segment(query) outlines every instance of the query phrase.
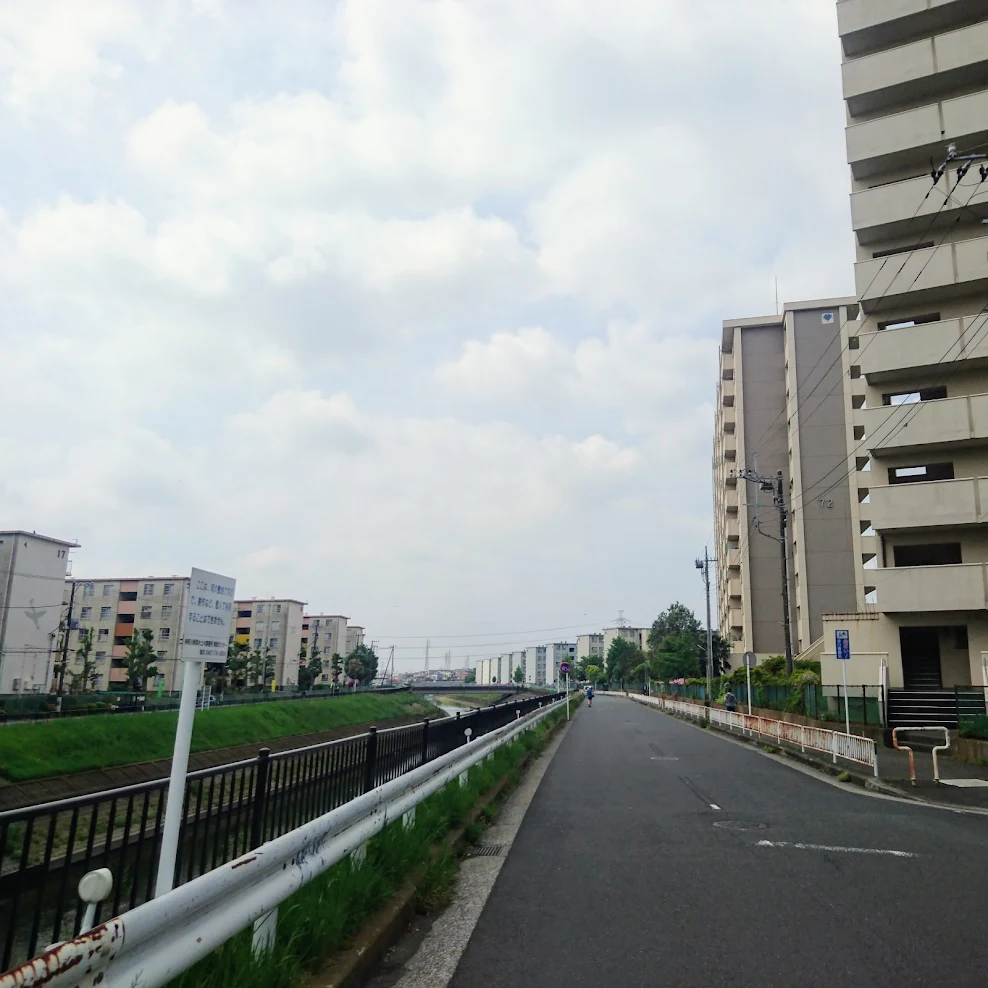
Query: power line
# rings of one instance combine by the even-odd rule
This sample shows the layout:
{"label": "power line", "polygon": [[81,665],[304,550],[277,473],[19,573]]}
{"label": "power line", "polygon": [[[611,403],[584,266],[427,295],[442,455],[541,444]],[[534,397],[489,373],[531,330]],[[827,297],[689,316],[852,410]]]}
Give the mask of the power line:
{"label": "power line", "polygon": [[397,640],[403,640],[416,639],[421,641],[427,638],[430,640],[450,638],[475,638],[487,635],[496,635],[535,634],[563,630],[569,630],[598,625],[603,626],[604,622],[586,622],[576,625],[537,629],[497,631],[474,634],[422,635],[395,635],[379,633],[380,639]]}

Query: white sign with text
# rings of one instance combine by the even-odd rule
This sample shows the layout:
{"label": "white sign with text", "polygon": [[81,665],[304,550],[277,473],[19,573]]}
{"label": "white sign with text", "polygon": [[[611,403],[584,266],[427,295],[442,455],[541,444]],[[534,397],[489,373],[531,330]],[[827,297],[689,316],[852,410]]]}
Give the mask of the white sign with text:
{"label": "white sign with text", "polygon": [[226,663],[228,654],[228,644],[233,624],[233,607],[236,579],[194,568],[191,572],[191,582],[181,655],[183,661]]}

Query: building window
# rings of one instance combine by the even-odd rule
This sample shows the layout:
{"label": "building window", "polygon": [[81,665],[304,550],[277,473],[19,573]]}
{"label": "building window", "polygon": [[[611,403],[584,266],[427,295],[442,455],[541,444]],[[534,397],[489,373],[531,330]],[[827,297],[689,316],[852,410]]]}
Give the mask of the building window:
{"label": "building window", "polygon": [[158,635],[159,640],[161,641],[170,640],[170,628],[164,627],[159,630]]}
{"label": "building window", "polygon": [[895,567],[949,565],[960,565],[963,561],[960,543],[942,543],[940,544],[901,545],[893,548],[894,563]]}
{"label": "building window", "polygon": [[88,597],[94,596],[95,590],[95,585],[92,583],[87,583],[83,585],[83,596]]}
{"label": "building window", "polygon": [[97,651],[95,654],[95,664],[99,665],[105,663],[107,653],[104,651]]}
{"label": "building window", "polygon": [[161,650],[156,652],[156,658],[160,661],[165,660],[167,655],[166,651]]}
{"label": "building window", "polygon": [[937,386],[916,391],[887,393],[882,395],[882,403],[886,406],[893,406],[917,403],[922,401],[939,400],[947,398],[947,390],[945,386]]}
{"label": "building window", "polygon": [[259,621],[255,623],[255,631],[259,632],[263,632],[266,628],[266,623],[263,621]]}
{"label": "building window", "polygon": [[268,643],[269,648],[277,648],[279,639],[276,637],[272,637],[274,638],[269,638]]}
{"label": "building window", "polygon": [[80,643],[84,640],[87,633],[87,629],[83,628],[79,628],[77,631],[77,639]]}
{"label": "building window", "polygon": [[259,603],[256,607],[256,614],[260,614],[264,613],[264,605]]}
{"label": "building window", "polygon": [[280,630],[280,620],[273,620],[271,623],[271,630],[274,631]]}
{"label": "building window", "polygon": [[281,604],[274,604],[273,607],[273,612],[277,614],[281,613],[282,608]]}
{"label": "building window", "polygon": [[161,618],[164,619],[172,617],[172,605],[163,605],[161,609]]}
{"label": "building window", "polygon": [[254,638],[254,645],[255,649],[260,649],[263,644],[263,638]]}
{"label": "building window", "polygon": [[174,589],[174,584],[170,583],[165,583],[163,587],[163,595],[168,596],[173,595]]}
{"label": "building window", "polygon": [[102,674],[98,674],[93,677],[93,683],[96,690],[102,689],[104,676]]}
{"label": "building window", "polygon": [[107,642],[109,639],[109,629],[99,629],[98,634],[98,642]]}
{"label": "building window", "polygon": [[143,583],[143,596],[150,597],[154,595],[154,590],[155,586],[154,583]]}
{"label": "building window", "polygon": [[102,596],[106,597],[113,595],[114,585],[112,584],[104,584],[102,590]]}
{"label": "building window", "polygon": [[111,618],[111,607],[107,606],[102,606],[101,609],[100,620],[107,620]]}
{"label": "building window", "polygon": [[81,620],[91,620],[92,614],[92,606],[84,606],[81,610]]}
{"label": "building window", "polygon": [[141,605],[141,613],[140,615],[142,620],[146,620],[151,619],[152,613],[152,605]]}

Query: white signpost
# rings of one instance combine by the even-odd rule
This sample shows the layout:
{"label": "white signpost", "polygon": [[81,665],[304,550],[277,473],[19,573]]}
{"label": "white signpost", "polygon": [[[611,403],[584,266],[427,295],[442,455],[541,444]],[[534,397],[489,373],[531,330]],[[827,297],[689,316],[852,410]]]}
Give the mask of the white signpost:
{"label": "white signpost", "polygon": [[846,663],[851,657],[849,638],[849,630],[835,630],[835,647],[836,657],[842,664],[843,683],[845,704],[845,715],[846,733],[850,735],[849,720],[849,705],[846,672]]}
{"label": "white signpost", "polygon": [[746,671],[748,715],[752,715],[751,690],[751,668],[757,664],[757,657],[755,652],[751,651],[746,651],[743,656],[743,661]]}
{"label": "white signpost", "polygon": [[184,663],[183,681],[163,827],[161,848],[156,879],[155,897],[172,890],[180,832],[191,739],[199,684],[205,663],[223,663],[227,661],[236,583],[234,579],[194,568],[191,573],[189,598],[180,655]]}

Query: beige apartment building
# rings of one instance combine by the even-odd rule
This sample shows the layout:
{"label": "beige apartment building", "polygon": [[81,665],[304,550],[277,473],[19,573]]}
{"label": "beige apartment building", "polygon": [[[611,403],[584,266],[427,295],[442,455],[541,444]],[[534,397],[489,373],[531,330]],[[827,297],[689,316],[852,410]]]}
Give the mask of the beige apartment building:
{"label": "beige apartment building", "polygon": [[274,661],[274,682],[277,687],[289,687],[298,684],[298,671],[303,632],[305,602],[291,599],[256,599],[235,601],[235,641],[249,645],[249,649],[269,650]]}
{"label": "beige apartment building", "polygon": [[890,686],[917,691],[988,684],[988,391],[988,187],[981,170],[987,161],[952,160],[934,186],[930,163],[943,164],[952,146],[958,154],[988,150],[988,4],[980,0],[843,0],[837,4],[847,122],[846,144],[852,184],[851,213],[857,253],[855,280],[863,318],[845,340],[846,379],[863,387],[846,392],[849,480],[855,492],[855,555],[871,561],[856,573],[857,606],[827,619],[822,645],[826,678],[840,677],[832,640],[835,629],[849,629],[852,655],[847,671],[853,683],[872,684],[887,675]]}
{"label": "beige apartment building", "polygon": [[604,647],[604,633],[591,633],[577,636],[576,645],[576,654],[577,660],[594,660],[597,665],[601,664],[605,656]]}
{"label": "beige apartment building", "polygon": [[853,298],[837,298],[787,304],[778,316],[725,320],[722,328],[713,456],[713,478],[718,629],[731,646],[731,668],[739,668],[744,651],[753,651],[760,659],[785,652],[783,581],[779,518],[772,489],[741,477],[745,469],[771,481],[781,472],[788,516],[787,545],[793,655],[798,654],[823,635],[823,613],[855,609],[855,529],[856,521],[846,469],[850,414],[848,393],[863,392],[862,381],[845,381],[843,356],[846,339],[857,332],[858,308]]}
{"label": "beige apartment building", "polygon": [[309,615],[303,617],[301,643],[311,656],[312,648],[318,648],[322,671],[319,682],[327,684],[332,682],[332,658],[335,653],[341,656],[341,668],[345,669],[345,659],[347,648],[348,617],[340,615]]}
{"label": "beige apartment building", "polygon": [[95,688],[106,690],[127,688],[128,676],[125,659],[128,641],[136,630],[151,629],[159,676],[149,683],[149,688],[158,686],[163,677],[165,690],[179,690],[182,680],[179,657],[191,578],[178,576],[160,577],[148,576],[136,578],[71,579],[64,582],[63,621],[67,619],[70,600],[73,605],[65,688],[69,688],[74,676],[83,671],[77,652],[88,628],[93,632],[92,660],[96,671]]}
{"label": "beige apartment building", "polygon": [[346,633],[346,653],[348,654],[358,647],[364,644],[365,632],[364,626],[348,625]]}

